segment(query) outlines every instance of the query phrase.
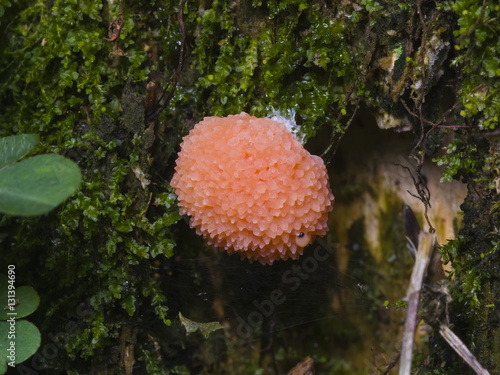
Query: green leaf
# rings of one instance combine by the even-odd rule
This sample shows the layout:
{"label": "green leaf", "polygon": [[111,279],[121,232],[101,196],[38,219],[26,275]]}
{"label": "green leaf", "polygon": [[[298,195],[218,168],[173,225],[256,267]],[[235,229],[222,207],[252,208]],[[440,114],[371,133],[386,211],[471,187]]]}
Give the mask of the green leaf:
{"label": "green leaf", "polygon": [[[17,287],[11,280],[11,284],[9,284],[9,280],[7,276],[3,274],[0,274],[0,320],[7,320],[12,316],[7,313],[12,312],[16,313],[15,318],[19,319],[33,313],[38,307],[40,300],[38,294],[32,286],[23,286]],[[9,285],[15,286],[15,293],[14,300],[16,300],[14,304],[9,304],[8,295]]]}
{"label": "green leaf", "polygon": [[[32,356],[39,348],[41,341],[41,336],[37,327],[30,322],[23,320],[16,320],[14,325],[13,323],[4,321],[0,322],[0,374],[5,373],[6,369],[5,363],[19,364]],[[11,352],[11,348],[15,349],[11,353],[15,353],[15,357],[9,358]],[[15,337],[12,336],[13,333]]]}
{"label": "green leaf", "polygon": [[202,333],[206,339],[210,333],[214,331],[219,329],[223,329],[223,326],[218,322],[201,323],[195,322],[186,318],[179,312],[179,317],[182,324],[186,328],[187,335],[198,330]]}
{"label": "green leaf", "polygon": [[39,140],[37,135],[27,134],[22,134],[20,135],[10,136],[8,137],[0,138],[0,170],[8,165],[13,163],[21,158],[27,154],[37,144]]}
{"label": "green leaf", "polygon": [[72,194],[78,187],[81,181],[81,174],[79,168],[74,162],[59,155],[40,155],[22,161],[11,166],[0,170],[0,212],[12,215],[30,216],[43,214],[51,210]]}

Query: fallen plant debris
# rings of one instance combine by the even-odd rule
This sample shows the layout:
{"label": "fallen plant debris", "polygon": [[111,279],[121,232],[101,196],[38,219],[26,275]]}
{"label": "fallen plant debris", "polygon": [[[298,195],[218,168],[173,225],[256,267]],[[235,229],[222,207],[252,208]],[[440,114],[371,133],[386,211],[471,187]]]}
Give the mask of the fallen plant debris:
{"label": "fallen plant debris", "polygon": [[[488,371],[484,369],[467,347],[453,332],[449,326],[449,322],[447,306],[449,300],[449,296],[446,286],[446,281],[436,246],[436,234],[421,231],[411,209],[408,206],[405,210],[405,225],[410,248],[416,249],[415,263],[408,288],[406,298],[408,302],[408,306],[405,320],[400,362],[399,375],[411,375],[413,346],[416,329],[421,319],[425,319],[428,323],[439,329],[439,333],[460,357],[479,375],[489,375]],[[422,299],[424,306],[420,306],[422,296],[427,292],[434,296],[437,292],[446,294],[445,307],[439,312],[437,316],[426,313],[426,305],[432,302],[428,297]],[[417,244],[415,242],[415,235],[417,227],[420,231]],[[447,325],[440,320],[442,315],[443,310]],[[429,278],[430,274],[438,277]],[[431,312],[435,315],[435,308]],[[438,262],[434,261],[437,256]]]}

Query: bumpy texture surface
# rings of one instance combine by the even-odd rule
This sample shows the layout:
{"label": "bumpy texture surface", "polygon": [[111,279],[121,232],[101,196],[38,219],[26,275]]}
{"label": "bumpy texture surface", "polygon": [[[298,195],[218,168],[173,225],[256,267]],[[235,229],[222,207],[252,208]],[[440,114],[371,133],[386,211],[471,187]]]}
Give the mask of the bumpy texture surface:
{"label": "bumpy texture surface", "polygon": [[244,113],[223,118],[209,116],[196,125],[183,140],[177,161],[176,172],[171,182],[178,196],[181,213],[191,215],[191,225],[213,245],[231,253],[235,252],[251,261],[257,260],[263,264],[272,264],[274,260],[291,258],[295,259],[302,254],[302,249],[318,235],[324,235],[327,229],[328,213],[332,210],[333,196],[329,187],[327,171],[321,158],[309,154],[282,123],[265,118],[257,118]]}

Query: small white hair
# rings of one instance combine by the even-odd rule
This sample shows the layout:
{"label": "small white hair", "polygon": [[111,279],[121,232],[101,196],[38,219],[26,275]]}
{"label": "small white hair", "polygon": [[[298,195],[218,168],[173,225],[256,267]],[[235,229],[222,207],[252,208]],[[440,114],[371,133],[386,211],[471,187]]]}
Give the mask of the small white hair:
{"label": "small white hair", "polygon": [[289,109],[283,113],[280,109],[276,110],[272,107],[270,107],[270,119],[276,121],[283,123],[286,127],[296,138],[301,144],[305,144],[305,134],[301,131],[301,127],[296,123],[295,118],[296,112],[295,108]]}

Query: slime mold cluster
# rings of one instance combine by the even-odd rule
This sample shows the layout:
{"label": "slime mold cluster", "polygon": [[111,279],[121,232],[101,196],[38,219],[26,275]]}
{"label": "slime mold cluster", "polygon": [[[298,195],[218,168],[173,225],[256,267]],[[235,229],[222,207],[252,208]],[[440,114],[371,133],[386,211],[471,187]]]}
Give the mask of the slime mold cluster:
{"label": "slime mold cluster", "polygon": [[183,140],[171,184],[178,196],[181,214],[191,215],[190,225],[212,245],[231,253],[238,253],[242,259],[256,260],[263,264],[270,264],[279,259],[296,259],[302,254],[303,248],[313,241],[315,237],[324,235],[327,230],[328,215],[332,208],[334,198],[330,190],[327,171],[322,159],[309,153],[283,123],[267,118],[258,118],[242,113],[222,118],[218,117],[208,117],[196,125]]}

